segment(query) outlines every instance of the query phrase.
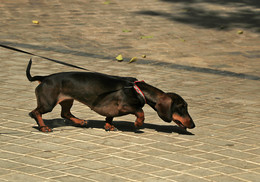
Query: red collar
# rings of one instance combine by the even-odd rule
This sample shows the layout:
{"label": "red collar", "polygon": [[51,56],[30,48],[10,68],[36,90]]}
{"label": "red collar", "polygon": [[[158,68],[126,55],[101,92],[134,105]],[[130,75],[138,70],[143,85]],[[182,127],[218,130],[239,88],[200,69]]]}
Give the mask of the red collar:
{"label": "red collar", "polygon": [[133,86],[136,92],[144,99],[145,103],[147,103],[146,100],[146,99],[143,93],[140,88],[135,84],[139,82],[145,82],[143,81],[135,81],[134,84],[134,86]]}

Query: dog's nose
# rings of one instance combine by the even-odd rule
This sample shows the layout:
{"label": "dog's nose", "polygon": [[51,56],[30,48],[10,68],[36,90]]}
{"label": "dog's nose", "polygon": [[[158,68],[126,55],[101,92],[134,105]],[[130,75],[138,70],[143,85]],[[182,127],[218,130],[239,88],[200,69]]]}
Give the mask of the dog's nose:
{"label": "dog's nose", "polygon": [[192,121],[190,126],[190,130],[191,129],[195,128],[195,125],[193,121]]}

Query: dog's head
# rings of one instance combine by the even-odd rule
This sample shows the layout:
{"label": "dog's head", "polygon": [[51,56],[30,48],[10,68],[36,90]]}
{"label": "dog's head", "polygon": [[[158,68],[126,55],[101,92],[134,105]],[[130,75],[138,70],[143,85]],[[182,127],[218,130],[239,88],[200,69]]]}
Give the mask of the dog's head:
{"label": "dog's head", "polygon": [[188,112],[188,106],[184,99],[180,96],[178,94],[172,93],[166,93],[160,100],[156,105],[155,107],[160,118],[167,122],[169,122],[173,121],[180,127],[184,129],[188,128],[191,129],[195,127],[195,125],[193,121]]}

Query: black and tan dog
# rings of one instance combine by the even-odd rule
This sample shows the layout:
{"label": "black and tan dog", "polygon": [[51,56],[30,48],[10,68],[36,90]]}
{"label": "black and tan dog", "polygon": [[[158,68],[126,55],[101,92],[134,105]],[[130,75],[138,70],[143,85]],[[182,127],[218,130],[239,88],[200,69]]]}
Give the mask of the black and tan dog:
{"label": "black and tan dog", "polygon": [[187,110],[187,104],[182,97],[174,93],[165,93],[159,89],[152,86],[144,82],[131,77],[122,77],[107,75],[95,72],[64,72],[48,75],[50,76],[31,76],[30,71],[32,62],[30,59],[26,72],[27,77],[29,81],[39,81],[40,84],[37,87],[35,91],[37,99],[37,108],[28,114],[37,121],[40,131],[45,132],[52,132],[51,128],[47,127],[42,118],[42,114],[51,112],[56,105],[60,104],[62,108],[61,113],[61,117],[68,119],[81,126],[87,125],[87,121],[77,118],[71,114],[70,110],[74,100],[76,100],[88,106],[97,113],[106,117],[105,130],[110,131],[116,130],[112,123],[114,117],[130,114],[134,114],[136,116],[136,120],[134,124],[136,128],[142,126],[144,122],[144,113],[142,109],[145,103],[151,106],[158,114],[160,118],[167,122],[174,121],[179,126],[184,129],[189,128],[191,129],[195,127],[194,123]]}

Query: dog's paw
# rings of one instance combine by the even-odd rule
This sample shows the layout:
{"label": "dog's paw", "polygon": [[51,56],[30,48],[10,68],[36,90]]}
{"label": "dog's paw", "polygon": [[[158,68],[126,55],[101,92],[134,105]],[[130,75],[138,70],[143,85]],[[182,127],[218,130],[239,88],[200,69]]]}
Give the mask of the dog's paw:
{"label": "dog's paw", "polygon": [[81,120],[83,121],[79,124],[83,127],[87,127],[88,123],[86,120]]}
{"label": "dog's paw", "polygon": [[112,125],[108,126],[110,125],[105,125],[104,127],[106,132],[107,131],[118,131],[118,129]]}
{"label": "dog's paw", "polygon": [[39,130],[45,133],[52,132],[53,130],[47,126],[42,126],[38,128],[40,129]]}
{"label": "dog's paw", "polygon": [[81,127],[87,127],[88,123],[86,120],[75,118],[71,118],[68,120],[72,121],[74,126]]}

